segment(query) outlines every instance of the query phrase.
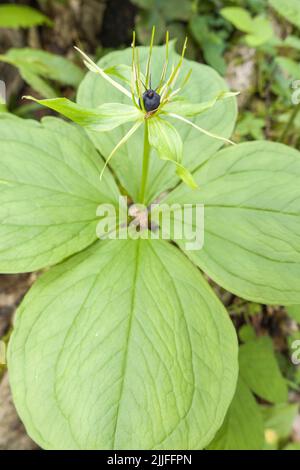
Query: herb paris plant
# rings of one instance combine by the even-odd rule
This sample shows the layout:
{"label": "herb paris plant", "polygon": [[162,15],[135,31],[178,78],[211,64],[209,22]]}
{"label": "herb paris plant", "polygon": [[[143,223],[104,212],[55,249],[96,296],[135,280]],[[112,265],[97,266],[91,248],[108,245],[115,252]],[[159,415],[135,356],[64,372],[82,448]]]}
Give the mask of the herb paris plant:
{"label": "herb paris plant", "polygon": [[[43,100],[39,100],[29,97],[28,98],[59,112],[87,129],[105,132],[110,131],[127,122],[135,122],[132,126],[114,147],[106,160],[106,166],[115,154],[133,135],[144,123],[145,144],[155,148],[160,158],[174,163],[179,177],[188,185],[193,188],[197,187],[190,172],[182,164],[182,139],[174,126],[164,119],[168,117],[181,121],[212,138],[225,142],[232,143],[228,138],[218,136],[200,127],[195,123],[187,119],[186,116],[193,116],[203,113],[215,105],[217,101],[234,96],[236,93],[221,91],[211,100],[197,104],[178,98],[178,94],[183,90],[189,80],[193,69],[189,69],[180,85],[176,86],[183,63],[187,40],[184,44],[181,56],[176,65],[173,64],[168,79],[167,74],[169,62],[169,37],[166,33],[165,60],[156,90],[151,89],[151,65],[155,28],[153,28],[149,53],[146,64],[145,76],[142,76],[138,50],[135,46],[135,34],[133,35],[132,50],[132,66],[121,65],[121,73],[114,69],[108,74],[91,60],[85,53],[76,48],[83,56],[86,66],[93,72],[99,75],[125,96],[132,99],[132,105],[117,103],[105,103],[95,109],[87,109],[64,98]],[[131,85],[129,90],[109,76],[112,72],[116,74]],[[146,184],[148,166],[143,166],[146,173],[141,179]],[[141,191],[142,202],[144,202],[143,185]]]}
{"label": "herb paris plant", "polygon": [[[81,124],[87,131],[57,118],[44,118],[41,123],[21,119],[5,113],[0,114],[0,220],[0,268],[2,272],[23,272],[56,265],[40,277],[21,304],[9,348],[8,366],[15,405],[31,437],[45,449],[198,449],[209,445],[222,423],[235,391],[238,371],[236,334],[227,313],[197,267],[201,269],[222,286],[244,298],[258,302],[292,304],[300,304],[299,200],[300,153],[280,144],[260,142],[242,144],[216,152],[222,142],[175,121],[174,126],[183,143],[183,162],[199,188],[193,189],[181,182],[167,161],[154,157],[159,147],[148,148],[147,184],[142,185],[144,164],[142,152],[144,137],[141,125],[110,162],[113,173],[96,151],[96,147],[106,160],[132,126],[127,114],[107,106],[98,113],[99,106],[118,102],[120,95],[129,108],[131,67],[119,65],[132,63],[132,48],[105,56],[98,65],[102,71],[129,92],[128,96],[109,84],[106,77],[90,72],[82,82],[78,96],[79,107],[73,104],[77,122],[81,110]],[[117,207],[120,188],[137,201],[141,198],[141,186],[145,202],[149,203],[162,193],[163,203],[205,203],[205,241],[203,250],[181,253],[178,246],[163,240],[98,240],[96,236],[97,206],[106,201]],[[182,72],[193,70],[183,95],[192,102],[212,102],[225,87],[223,80],[208,67],[182,59]],[[235,118],[235,99],[231,98],[218,102],[204,113],[192,117],[194,125],[230,138]],[[159,77],[165,61],[166,47],[153,47],[152,82]],[[147,69],[148,48],[138,48],[141,67]],[[121,124],[105,133],[101,126],[108,123]],[[161,113],[148,122],[167,122]],[[185,108],[186,100],[165,104]],[[179,57],[170,47],[169,64]],[[143,111],[134,106],[134,112],[145,120]],[[67,102],[68,114],[72,105]]]}

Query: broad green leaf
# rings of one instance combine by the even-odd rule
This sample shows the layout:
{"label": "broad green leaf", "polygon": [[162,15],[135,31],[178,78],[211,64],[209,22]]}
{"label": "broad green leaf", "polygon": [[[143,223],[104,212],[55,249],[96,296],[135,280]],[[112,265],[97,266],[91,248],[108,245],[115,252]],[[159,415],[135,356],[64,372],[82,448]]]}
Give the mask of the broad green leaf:
{"label": "broad green leaf", "polygon": [[246,42],[250,47],[257,47],[263,44],[269,40],[273,37],[273,31],[271,25],[269,21],[263,17],[259,16],[252,18],[248,11],[242,8],[238,7],[226,7],[221,10],[222,16],[229,21],[238,29],[243,32],[248,34],[244,37]]}
{"label": "broad green leaf", "polygon": [[49,18],[40,12],[35,9],[28,6],[18,5],[14,5],[6,4],[0,6],[0,28],[28,28],[33,26],[45,24],[51,27],[52,22]]}
{"label": "broad green leaf", "polygon": [[219,38],[216,41],[217,35],[215,33],[211,39],[207,41],[205,40],[202,44],[204,58],[206,63],[212,67],[217,71],[223,76],[224,76],[226,72],[227,66],[226,62],[224,58],[224,52],[226,47],[226,43]]}
{"label": "broad green leaf", "polygon": [[235,133],[241,136],[250,136],[254,139],[259,140],[264,140],[264,134],[263,129],[266,124],[264,118],[260,118],[256,117],[252,112],[245,112],[242,117],[237,126]]}
{"label": "broad green leaf", "polygon": [[226,19],[232,23],[236,28],[243,32],[248,33],[254,33],[254,26],[252,17],[246,9],[238,7],[225,7],[220,10],[221,15]]}
{"label": "broad green leaf", "polygon": [[240,377],[239,377],[237,388],[233,399],[226,416],[223,424],[214,439],[208,447],[208,450],[258,450],[262,449],[264,441],[264,429],[262,417],[258,406],[250,390]]}
{"label": "broad green leaf", "polygon": [[119,103],[110,103],[104,104],[94,109],[85,108],[65,98],[59,98],[39,100],[32,97],[25,97],[58,112],[88,130],[103,132],[109,131],[125,123],[143,119],[143,114],[136,107]]}
{"label": "broad green leaf", "polygon": [[54,264],[83,249],[96,240],[96,209],[100,203],[107,202],[114,204],[118,202],[118,191],[109,171],[105,172],[105,177],[100,184],[99,177],[103,162],[82,130],[59,119],[46,117],[41,124],[33,121],[20,119],[3,113],[0,117],[0,262],[0,271],[9,273],[30,271]]}
{"label": "broad green leaf", "polygon": [[299,409],[299,405],[296,403],[293,404],[286,403],[273,406],[262,406],[261,410],[265,425],[265,430],[269,429],[275,432],[279,439],[287,439],[291,435],[293,423],[298,413]]}
{"label": "broad green leaf", "polygon": [[289,76],[295,79],[299,78],[300,74],[300,64],[295,61],[287,57],[276,57],[275,61]]}
{"label": "broad green leaf", "polygon": [[57,96],[57,91],[50,85],[49,80],[52,80],[77,87],[83,76],[83,71],[70,61],[62,57],[41,50],[26,48],[17,49],[13,48],[8,51],[5,55],[0,55],[0,60],[8,63],[18,68],[23,79],[36,91],[42,96],[49,98],[53,98]]}
{"label": "broad green leaf", "polygon": [[166,23],[164,18],[159,10],[154,9],[146,10],[141,10],[136,17],[135,26],[138,40],[140,44],[145,45],[149,45],[151,38],[153,25],[155,25],[156,32],[155,33],[154,44],[158,44],[164,40],[166,29]]}
{"label": "broad green leaf", "polygon": [[[141,177],[143,148],[143,130],[142,128],[129,140],[127,145],[121,148],[111,162],[111,166],[122,184],[135,201],[138,196]],[[192,69],[192,74],[183,92],[184,98],[194,103],[212,100],[218,92],[226,90],[226,84],[216,72],[207,66],[185,60],[182,69],[182,78]],[[184,124],[175,121],[171,122],[176,128],[183,141],[183,165],[192,171],[202,163],[223,144],[219,141],[204,135]],[[80,105],[90,108],[94,108],[106,102],[122,102],[130,105],[132,101],[112,87],[102,78],[90,72],[83,81],[79,88],[77,101]],[[236,100],[234,97],[218,103],[211,109],[192,120],[198,125],[212,132],[225,137],[229,137],[233,129],[236,116]],[[147,203],[152,201],[163,191],[174,186],[179,180],[172,165],[159,159],[154,151],[150,163],[147,194],[146,195]],[[130,125],[127,124],[111,132],[99,135],[95,132],[88,132],[103,156],[107,158],[112,150],[129,129]],[[127,49],[111,53],[101,59],[99,64],[104,70],[119,64],[131,65],[132,49]],[[155,88],[159,82],[165,58],[165,47],[154,47],[152,57],[152,83]],[[142,72],[145,72],[148,52],[148,48],[141,47],[139,51]],[[174,50],[174,44],[170,47],[169,74],[173,63],[177,63],[179,57]]]}
{"label": "broad green leaf", "polygon": [[269,337],[262,337],[246,343],[239,348],[239,359],[240,375],[251,390],[260,397],[272,403],[280,403],[286,401],[288,397],[288,392],[286,382],[282,376],[274,354],[272,342]]}
{"label": "broad green leaf", "polygon": [[196,189],[198,186],[194,179],[192,175],[185,167],[181,165],[177,165],[176,172],[177,174],[186,185],[192,189]]}
{"label": "broad green leaf", "polygon": [[10,342],[8,363],[14,402],[30,436],[45,449],[199,449],[207,445],[221,425],[235,390],[237,375],[237,348],[235,331],[226,311],[199,272],[175,247],[163,240],[101,240],[91,247],[50,270],[36,282],[18,311],[15,329]]}
{"label": "broad green leaf", "polygon": [[186,204],[204,204],[205,218],[205,240],[203,249],[199,251],[186,251],[187,255],[216,282],[226,289],[245,299],[260,303],[290,305],[300,303],[300,287],[299,283],[300,273],[300,203],[300,152],[281,144],[261,141],[241,144],[222,151],[213,156],[193,175],[200,189],[192,191],[182,185],[169,194],[163,202]]}
{"label": "broad green leaf", "polygon": [[269,0],[269,4],[282,16],[291,23],[300,28],[300,15],[299,0]]}
{"label": "broad green leaf", "polygon": [[[119,78],[121,82],[124,82],[129,88],[131,85],[131,81],[132,67],[127,65],[118,64],[107,68],[103,71],[107,74],[116,78]],[[145,83],[145,76],[141,72],[140,77],[142,82]]]}
{"label": "broad green leaf", "polygon": [[300,324],[300,305],[291,305],[286,308],[288,315],[292,318],[298,323]]}

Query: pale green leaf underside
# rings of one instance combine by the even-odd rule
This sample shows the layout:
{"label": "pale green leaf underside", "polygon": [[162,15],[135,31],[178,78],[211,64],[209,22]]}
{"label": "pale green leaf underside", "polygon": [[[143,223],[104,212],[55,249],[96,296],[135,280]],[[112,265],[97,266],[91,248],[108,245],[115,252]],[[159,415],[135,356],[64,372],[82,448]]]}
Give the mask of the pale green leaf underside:
{"label": "pale green leaf underside", "polygon": [[40,278],[25,299],[17,315],[16,325],[9,347],[10,380],[16,407],[31,437],[45,449],[198,449],[208,444],[222,423],[235,389],[237,374],[237,348],[235,332],[226,312],[198,271],[176,248],[164,241],[139,240],[115,241],[100,241],[82,253],[57,266]]}
{"label": "pale green leaf underside", "polygon": [[56,118],[45,118],[41,124],[33,121],[19,119],[3,113],[0,118],[0,271],[8,273],[30,271],[54,264],[93,243],[96,238],[96,210],[98,205],[103,202],[117,203],[118,191],[108,170],[104,179],[100,183],[99,175],[103,165],[101,158],[94,149],[92,144],[81,129]]}
{"label": "pale green leaf underside", "polygon": [[199,114],[203,113],[207,111],[211,108],[216,105],[217,102],[226,99],[231,98],[239,93],[229,92],[219,92],[214,98],[209,101],[205,101],[198,103],[190,102],[184,99],[179,98],[166,104],[163,109],[163,112],[180,114],[180,115],[188,117],[192,117]]}
{"label": "pale green leaf underside", "polygon": [[275,357],[271,340],[267,337],[261,337],[261,338],[248,342],[240,347],[239,352],[239,359],[240,375],[254,393],[260,397],[272,403],[281,403],[286,401],[288,397],[288,392],[286,383],[281,373]]}
{"label": "pale green leaf underside", "polygon": [[[142,126],[137,133],[117,152],[111,164],[122,184],[136,201],[138,196],[142,165],[143,131]],[[183,96],[193,103],[201,102],[214,99],[217,93],[227,89],[225,82],[214,70],[207,66],[186,60],[184,60],[182,68],[182,77],[184,77],[191,68],[193,70],[190,78],[183,92]],[[183,141],[183,165],[192,171],[196,168],[219,148],[222,144],[217,140],[201,134],[189,126],[174,120],[172,122],[178,131]],[[130,99],[119,92],[97,74],[89,72],[79,87],[77,100],[79,104],[92,108],[108,102],[123,102],[127,104],[131,103]],[[214,107],[193,120],[198,125],[216,134],[226,137],[231,135],[236,117],[236,101],[234,97],[217,103]],[[161,161],[155,151],[151,152],[149,175],[146,196],[147,202],[153,201],[155,197],[165,190],[172,187],[180,181],[175,171],[175,167],[168,162]],[[91,133],[92,139],[106,159],[114,147],[118,143],[128,130],[130,125],[126,125],[105,134]],[[104,69],[120,64],[131,65],[132,49],[121,50],[109,54],[100,60],[99,65]],[[157,87],[165,58],[165,47],[154,47],[152,55],[152,85]],[[139,49],[142,73],[145,71],[148,52],[148,48],[143,47]],[[172,64],[177,63],[179,57],[171,46],[168,73],[170,72]]]}
{"label": "pale green leaf underside", "polygon": [[250,390],[240,377],[239,377],[237,388],[233,399],[229,408],[223,424],[214,439],[207,448],[210,450],[258,450],[262,449],[264,442],[264,428],[262,416],[259,408]]}
{"label": "pale green leaf underside", "polygon": [[192,191],[182,185],[170,194],[164,202],[175,203],[204,203],[205,219],[205,237],[203,250],[186,252],[189,257],[222,287],[242,297],[256,302],[287,305],[300,303],[300,152],[283,145],[267,142],[243,143],[219,152],[201,167],[194,176],[200,189]]}

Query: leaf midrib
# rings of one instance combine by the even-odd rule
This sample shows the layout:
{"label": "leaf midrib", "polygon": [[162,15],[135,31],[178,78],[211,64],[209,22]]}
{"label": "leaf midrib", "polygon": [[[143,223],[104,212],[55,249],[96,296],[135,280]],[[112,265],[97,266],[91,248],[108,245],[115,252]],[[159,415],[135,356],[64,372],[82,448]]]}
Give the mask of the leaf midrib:
{"label": "leaf midrib", "polygon": [[135,267],[133,278],[133,286],[131,300],[131,308],[130,317],[128,323],[127,335],[126,340],[126,351],[124,355],[122,367],[122,374],[119,398],[116,413],[115,423],[113,431],[113,436],[112,449],[115,449],[117,431],[120,413],[120,409],[124,388],[125,378],[128,361],[128,352],[130,340],[132,332],[132,325],[134,317],[135,312],[136,300],[136,288],[138,276],[139,267],[140,259],[140,249],[141,241],[139,238],[136,242],[136,246]]}

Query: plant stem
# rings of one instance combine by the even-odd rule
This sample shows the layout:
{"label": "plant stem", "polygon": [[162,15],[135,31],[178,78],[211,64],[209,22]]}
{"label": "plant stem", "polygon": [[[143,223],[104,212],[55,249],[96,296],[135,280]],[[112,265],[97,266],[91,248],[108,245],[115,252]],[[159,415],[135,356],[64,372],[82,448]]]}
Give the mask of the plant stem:
{"label": "plant stem", "polygon": [[139,199],[139,203],[144,204],[145,202],[145,194],[147,183],[149,164],[150,148],[148,136],[148,125],[147,120],[145,120],[144,139],[143,160],[142,172],[141,185]]}
{"label": "plant stem", "polygon": [[293,125],[294,122],[297,115],[300,110],[300,104],[296,105],[285,128],[284,129],[279,141],[284,142],[285,142],[286,137],[290,130]]}

